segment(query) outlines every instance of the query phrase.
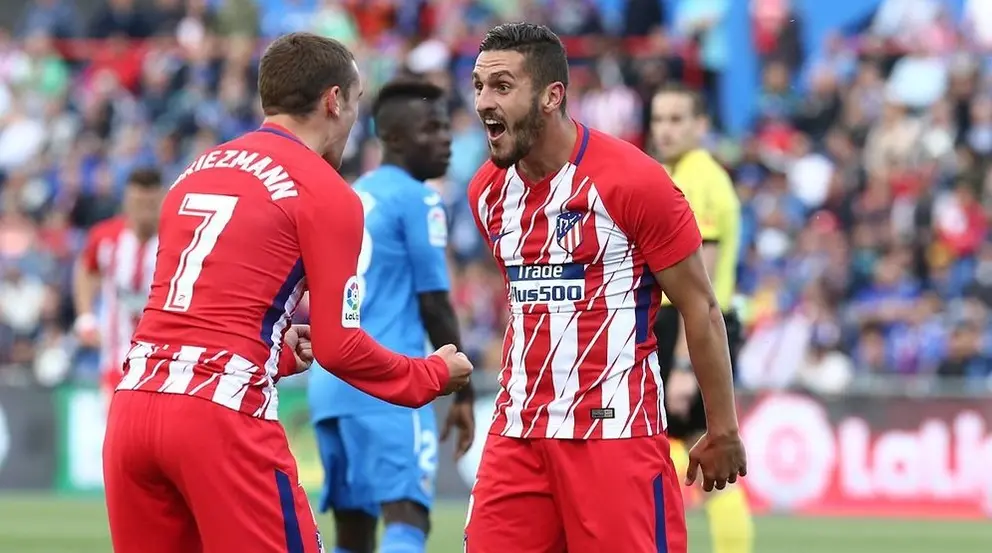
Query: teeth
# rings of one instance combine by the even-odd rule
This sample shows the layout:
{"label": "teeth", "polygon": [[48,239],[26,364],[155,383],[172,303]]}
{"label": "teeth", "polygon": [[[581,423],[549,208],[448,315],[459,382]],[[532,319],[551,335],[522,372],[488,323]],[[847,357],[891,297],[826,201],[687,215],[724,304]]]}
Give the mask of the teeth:
{"label": "teeth", "polygon": [[499,121],[492,119],[486,119],[485,122],[485,124],[490,125],[496,125],[500,124]]}

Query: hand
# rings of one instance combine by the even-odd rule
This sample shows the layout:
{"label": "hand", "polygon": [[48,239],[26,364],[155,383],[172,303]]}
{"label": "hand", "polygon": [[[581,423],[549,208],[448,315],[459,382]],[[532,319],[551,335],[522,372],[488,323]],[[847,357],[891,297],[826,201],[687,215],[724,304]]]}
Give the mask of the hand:
{"label": "hand", "polygon": [[441,441],[446,441],[453,428],[458,428],[458,437],[455,450],[455,460],[461,458],[470,448],[474,439],[475,430],[474,411],[474,405],[472,401],[455,401],[449,409],[441,434]]}
{"label": "hand", "polygon": [[724,489],[728,483],[732,484],[736,482],[738,476],[746,476],[746,455],[743,443],[737,431],[729,434],[719,435],[704,434],[691,449],[689,453],[689,463],[685,482],[686,486],[691,486],[697,479],[698,473],[701,468],[703,477],[702,486],[705,492],[713,491],[714,487],[719,490]]}
{"label": "hand", "polygon": [[98,329],[98,321],[96,316],[91,313],[83,313],[76,318],[73,330],[80,344],[86,347],[93,348],[99,347],[100,343],[100,337]]}
{"label": "hand", "polygon": [[297,324],[299,325],[291,325],[285,334],[284,341],[286,347],[293,351],[296,361],[295,374],[308,370],[314,361],[311,339],[311,330],[309,325]]}
{"label": "hand", "polygon": [[666,408],[670,414],[683,418],[688,418],[692,404],[698,389],[698,385],[695,376],[690,372],[683,370],[673,370],[669,375],[665,383],[666,387],[665,394]]}
{"label": "hand", "polygon": [[444,361],[448,368],[449,382],[440,395],[446,395],[457,391],[465,386],[469,383],[473,367],[471,363],[465,355],[457,350],[454,346],[449,344],[441,347],[431,355],[440,357]]}

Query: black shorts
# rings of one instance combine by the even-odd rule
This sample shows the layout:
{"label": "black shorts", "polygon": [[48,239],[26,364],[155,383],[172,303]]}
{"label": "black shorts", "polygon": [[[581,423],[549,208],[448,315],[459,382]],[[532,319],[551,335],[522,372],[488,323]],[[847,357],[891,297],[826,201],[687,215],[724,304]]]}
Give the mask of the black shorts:
{"label": "black shorts", "polygon": [[[677,309],[670,305],[665,305],[660,308],[654,329],[658,344],[659,363],[663,379],[666,381],[675,363],[675,348],[679,330],[680,318]],[[668,435],[673,438],[684,440],[689,439],[705,431],[705,412],[701,396],[699,392],[693,401],[688,418],[668,415]],[[724,318],[728,334],[732,368],[736,367],[737,355],[743,343],[742,328],[736,312],[724,312]]]}

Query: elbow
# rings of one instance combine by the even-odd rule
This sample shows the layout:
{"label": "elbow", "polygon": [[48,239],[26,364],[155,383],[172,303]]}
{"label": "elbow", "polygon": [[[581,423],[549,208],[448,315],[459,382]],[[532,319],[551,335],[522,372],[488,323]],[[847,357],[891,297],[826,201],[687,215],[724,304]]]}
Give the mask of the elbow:
{"label": "elbow", "polygon": [[332,368],[338,368],[341,357],[341,348],[330,341],[321,339],[315,337],[312,342],[312,350],[316,361],[323,369],[328,371]]}

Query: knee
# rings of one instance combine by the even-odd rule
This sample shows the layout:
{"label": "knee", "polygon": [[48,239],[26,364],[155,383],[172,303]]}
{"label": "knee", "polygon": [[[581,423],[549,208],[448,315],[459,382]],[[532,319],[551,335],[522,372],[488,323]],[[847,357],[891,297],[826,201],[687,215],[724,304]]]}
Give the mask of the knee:
{"label": "knee", "polygon": [[387,525],[396,523],[409,525],[419,529],[426,535],[430,532],[430,521],[428,508],[414,501],[404,500],[402,501],[391,502],[382,505],[382,517],[385,524]]}

